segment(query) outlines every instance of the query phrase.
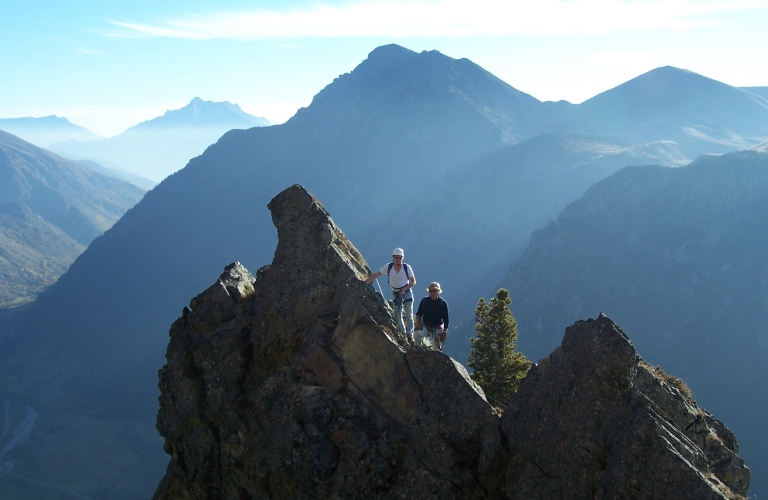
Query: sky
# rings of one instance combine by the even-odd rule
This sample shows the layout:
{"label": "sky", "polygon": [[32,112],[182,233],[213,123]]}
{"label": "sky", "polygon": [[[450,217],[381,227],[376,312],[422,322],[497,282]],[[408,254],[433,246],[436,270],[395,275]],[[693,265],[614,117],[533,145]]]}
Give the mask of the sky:
{"label": "sky", "polygon": [[768,47],[768,0],[356,0],[352,1],[140,0],[109,2],[90,0],[3,0],[0,51],[0,118],[62,116],[101,135],[111,137],[140,122],[186,105],[193,97],[239,104],[244,111],[282,124],[339,75],[350,72],[376,47],[394,42],[415,51],[435,50],[454,58],[468,58],[516,88],[541,100],[563,100],[578,103],[657,67],[669,65],[683,68],[734,86],[768,86],[768,69],[762,48]]}

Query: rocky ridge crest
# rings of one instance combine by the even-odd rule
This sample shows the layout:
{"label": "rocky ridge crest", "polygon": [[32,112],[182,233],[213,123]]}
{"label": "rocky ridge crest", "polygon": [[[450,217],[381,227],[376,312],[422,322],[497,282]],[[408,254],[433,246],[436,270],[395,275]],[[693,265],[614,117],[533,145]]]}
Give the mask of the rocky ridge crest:
{"label": "rocky ridge crest", "polygon": [[460,363],[443,354],[410,347],[395,328],[390,306],[363,280],[371,270],[321,205],[297,184],[278,195],[269,203],[279,240],[273,263],[260,269],[254,278],[239,262],[229,265],[216,283],[194,299],[171,328],[166,365],[160,372],[161,404],[157,425],[171,459],[154,499],[201,498],[671,498],[736,498],[746,492],[750,473],[739,457],[737,441],[724,425],[694,403],[671,378],[644,363],[625,334],[605,316],[577,323],[567,330],[562,346],[533,368],[502,417],[486,400]]}

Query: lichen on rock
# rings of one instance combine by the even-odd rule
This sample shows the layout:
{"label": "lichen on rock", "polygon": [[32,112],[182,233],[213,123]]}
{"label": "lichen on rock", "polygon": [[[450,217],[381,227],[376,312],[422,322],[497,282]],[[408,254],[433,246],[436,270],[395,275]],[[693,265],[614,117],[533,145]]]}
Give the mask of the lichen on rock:
{"label": "lichen on rock", "polygon": [[724,498],[745,492],[749,479],[731,431],[643,364],[628,338],[607,318],[578,323],[567,331],[562,347],[533,369],[501,418],[461,365],[444,354],[410,346],[395,327],[391,306],[363,279],[371,272],[360,254],[315,199],[297,184],[281,193],[268,204],[280,239],[272,263],[252,275],[237,262],[228,266],[216,283],[191,301],[171,328],[166,365],[160,372],[160,409],[156,423],[171,459],[154,499],[337,498]]}

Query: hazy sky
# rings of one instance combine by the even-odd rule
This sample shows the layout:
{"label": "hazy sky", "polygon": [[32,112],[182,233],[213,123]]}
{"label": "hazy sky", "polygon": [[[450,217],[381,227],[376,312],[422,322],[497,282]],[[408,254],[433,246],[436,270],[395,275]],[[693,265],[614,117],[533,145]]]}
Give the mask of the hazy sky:
{"label": "hazy sky", "polygon": [[185,105],[192,97],[237,103],[248,112],[281,124],[338,75],[351,71],[376,47],[393,42],[416,51],[436,49],[452,58],[469,58],[516,88],[542,100],[565,100],[578,103],[654,68],[666,65],[681,67],[735,86],[768,86],[768,67],[764,56],[768,41],[768,0],[428,0],[422,1],[358,0],[352,1],[140,0],[117,2],[86,0],[3,0],[0,18],[1,31],[0,117],[60,115],[101,135],[114,135],[137,123]]}

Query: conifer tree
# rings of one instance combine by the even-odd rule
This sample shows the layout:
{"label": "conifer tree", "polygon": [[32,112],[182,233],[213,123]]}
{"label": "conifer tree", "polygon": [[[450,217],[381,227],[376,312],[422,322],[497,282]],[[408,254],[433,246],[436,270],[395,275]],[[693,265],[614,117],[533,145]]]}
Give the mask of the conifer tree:
{"label": "conifer tree", "polygon": [[501,288],[488,304],[480,297],[476,311],[476,325],[477,337],[471,338],[471,349],[467,365],[474,370],[470,377],[481,386],[492,404],[506,405],[512,395],[519,388],[520,382],[526,375],[531,364],[522,353],[516,352],[518,334],[516,322],[509,308],[511,301],[508,290]]}

